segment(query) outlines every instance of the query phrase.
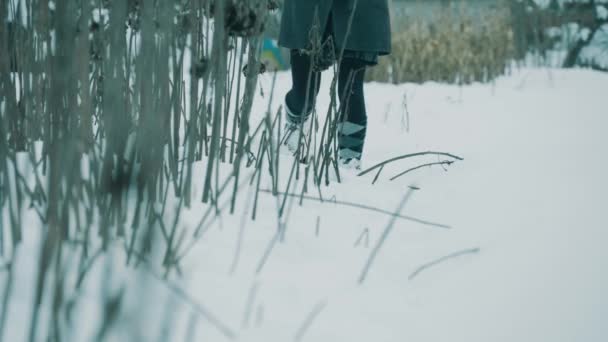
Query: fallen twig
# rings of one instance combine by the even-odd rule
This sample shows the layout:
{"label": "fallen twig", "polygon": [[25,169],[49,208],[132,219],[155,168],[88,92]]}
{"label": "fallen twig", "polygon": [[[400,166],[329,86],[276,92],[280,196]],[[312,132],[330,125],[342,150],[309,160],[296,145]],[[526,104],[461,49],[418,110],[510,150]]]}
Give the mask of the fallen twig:
{"label": "fallen twig", "polygon": [[450,157],[459,160],[465,160],[458,156],[449,153],[441,152],[427,151],[425,152],[420,152],[408,154],[396,157],[386,160],[371,167],[359,173],[358,176],[362,176],[378,168],[398,160],[419,156],[426,155],[441,155]]}
{"label": "fallen twig", "polygon": [[412,280],[414,278],[420,273],[425,270],[431,267],[449,259],[457,257],[468,254],[478,253],[480,250],[480,248],[473,248],[455,252],[450,254],[430,262],[422,265],[412,272],[408,278],[408,280]]}
{"label": "fallen twig", "polygon": [[448,166],[454,163],[454,161],[445,161],[429,163],[417,166],[406,170],[390,178],[390,182],[410,172],[424,167],[436,165],[448,165]]}

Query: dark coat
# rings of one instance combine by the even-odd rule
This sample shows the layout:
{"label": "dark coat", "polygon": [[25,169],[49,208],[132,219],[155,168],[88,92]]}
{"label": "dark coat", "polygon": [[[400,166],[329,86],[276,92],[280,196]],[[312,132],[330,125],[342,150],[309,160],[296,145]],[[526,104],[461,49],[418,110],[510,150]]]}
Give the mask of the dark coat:
{"label": "dark coat", "polygon": [[349,35],[346,40],[346,50],[369,52],[376,52],[381,55],[389,54],[391,50],[391,36],[388,0],[285,0],[281,20],[281,30],[279,40],[279,45],[292,49],[304,49],[309,46],[310,34],[317,11],[322,35],[331,11],[332,17],[333,31],[337,47],[342,48],[344,42],[349,20],[356,1],[356,7]]}

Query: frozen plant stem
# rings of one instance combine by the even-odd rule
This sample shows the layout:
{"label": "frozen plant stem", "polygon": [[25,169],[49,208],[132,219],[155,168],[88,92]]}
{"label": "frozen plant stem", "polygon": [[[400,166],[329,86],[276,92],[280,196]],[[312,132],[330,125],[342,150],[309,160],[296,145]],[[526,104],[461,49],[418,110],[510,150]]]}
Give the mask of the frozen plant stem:
{"label": "frozen plant stem", "polygon": [[294,339],[294,341],[298,342],[302,340],[305,334],[308,330],[318,315],[320,314],[327,304],[326,301],[322,301],[317,303],[311,312],[309,313],[296,333]]}
{"label": "frozen plant stem", "polygon": [[250,319],[252,315],[254,304],[258,289],[259,285],[256,281],[252,286],[249,292],[247,300],[246,306],[243,317],[241,327],[243,328],[247,328],[249,324]]}
{"label": "frozen plant stem", "polygon": [[274,235],[270,242],[269,242],[267,247],[262,258],[258,264],[258,266],[256,270],[256,274],[259,274],[262,270],[266,263],[270,255],[281,235],[281,230],[279,229]]}
{"label": "frozen plant stem", "polygon": [[162,277],[153,272],[152,268],[148,265],[145,266],[151,275],[162,283],[173,293],[178,297],[191,306],[194,311],[204,318],[212,325],[217,329],[227,338],[231,340],[236,340],[236,334],[233,330],[220,320],[206,308],[201,305],[194,300],[187,292],[175,285],[166,280],[163,280]]}
{"label": "frozen plant stem", "polygon": [[[329,202],[334,204],[367,210],[395,217],[425,225],[438,228],[447,229],[451,229],[452,227],[448,225],[433,222],[405,215],[397,214],[389,211],[374,207],[362,204],[351,202],[345,201],[341,201],[337,200],[334,196],[326,201],[321,198],[318,198],[310,196],[304,196],[302,198],[317,201],[323,203]],[[260,189],[260,192],[271,194],[273,191],[266,189]],[[301,195],[290,193],[289,192],[288,196],[293,197],[300,197]],[[419,190],[419,187],[413,186],[410,188],[413,190]],[[281,195],[285,194],[280,192],[279,194]]]}
{"label": "frozen plant stem", "polygon": [[354,245],[354,247],[355,247],[359,246],[361,242],[365,239],[365,247],[366,249],[369,245],[369,228],[365,228],[356,241]]}
{"label": "frozen plant stem", "polygon": [[362,284],[365,280],[369,271],[379,252],[388,237],[394,226],[396,219],[397,215],[401,213],[405,205],[413,193],[414,189],[408,187],[408,191],[403,198],[396,211],[394,216],[392,216],[388,224],[379,240],[372,250],[359,278],[359,284]]}

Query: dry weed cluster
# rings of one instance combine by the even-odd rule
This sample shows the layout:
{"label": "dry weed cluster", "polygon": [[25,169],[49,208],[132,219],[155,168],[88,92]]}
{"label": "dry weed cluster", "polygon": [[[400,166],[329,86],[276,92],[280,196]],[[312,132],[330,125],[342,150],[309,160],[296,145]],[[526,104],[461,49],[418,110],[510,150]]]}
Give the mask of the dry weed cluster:
{"label": "dry weed cluster", "polygon": [[434,81],[461,84],[467,84],[473,82],[487,82],[508,72],[509,64],[514,58],[514,40],[509,11],[505,9],[488,11],[482,16],[474,17],[463,9],[459,14],[447,9],[436,13],[432,19],[425,18],[403,17],[393,18],[393,51],[391,55],[380,59],[379,65],[368,72],[368,80],[393,83]]}

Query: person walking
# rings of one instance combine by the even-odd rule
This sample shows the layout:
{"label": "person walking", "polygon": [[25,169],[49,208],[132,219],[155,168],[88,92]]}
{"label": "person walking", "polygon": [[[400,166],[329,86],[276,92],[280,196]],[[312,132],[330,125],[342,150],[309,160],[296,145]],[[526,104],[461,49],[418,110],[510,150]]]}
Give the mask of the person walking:
{"label": "person walking", "polygon": [[[307,122],[314,108],[321,81],[321,73],[338,61],[338,97],[340,101],[340,109],[337,126],[339,166],[356,169],[360,168],[367,127],[367,116],[363,85],[366,68],[377,64],[379,55],[388,55],[391,51],[391,36],[388,0],[284,0],[279,39],[280,46],[290,49],[292,86],[285,96],[286,132],[284,143],[292,153],[296,153],[301,143],[307,139],[309,126]],[[338,60],[342,53],[342,60]]]}

